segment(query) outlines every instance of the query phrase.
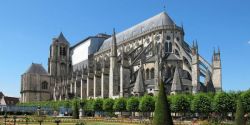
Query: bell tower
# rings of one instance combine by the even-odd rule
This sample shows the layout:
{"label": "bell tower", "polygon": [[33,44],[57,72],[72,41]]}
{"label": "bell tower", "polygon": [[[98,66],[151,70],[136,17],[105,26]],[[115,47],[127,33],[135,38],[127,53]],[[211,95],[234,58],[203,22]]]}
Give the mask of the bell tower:
{"label": "bell tower", "polygon": [[50,53],[48,61],[48,72],[52,77],[53,78],[57,81],[61,80],[66,79],[67,75],[68,77],[70,73],[71,68],[70,70],[71,62],[69,49],[70,45],[69,43],[64,36],[63,33],[59,33],[61,34],[56,38],[54,38],[50,47]]}

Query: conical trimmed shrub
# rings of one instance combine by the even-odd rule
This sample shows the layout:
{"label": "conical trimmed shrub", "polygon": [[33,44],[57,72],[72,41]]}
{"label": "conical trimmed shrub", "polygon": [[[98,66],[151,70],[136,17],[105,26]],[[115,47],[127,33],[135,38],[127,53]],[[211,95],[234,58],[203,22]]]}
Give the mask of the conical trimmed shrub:
{"label": "conical trimmed shrub", "polygon": [[173,119],[172,121],[170,106],[167,100],[165,89],[163,82],[160,84],[160,88],[157,99],[156,100],[155,110],[154,112],[153,125],[173,125]]}
{"label": "conical trimmed shrub", "polygon": [[237,102],[236,114],[235,119],[235,125],[244,125],[245,124],[244,117],[244,112],[245,112],[243,107],[241,98],[239,98]]}

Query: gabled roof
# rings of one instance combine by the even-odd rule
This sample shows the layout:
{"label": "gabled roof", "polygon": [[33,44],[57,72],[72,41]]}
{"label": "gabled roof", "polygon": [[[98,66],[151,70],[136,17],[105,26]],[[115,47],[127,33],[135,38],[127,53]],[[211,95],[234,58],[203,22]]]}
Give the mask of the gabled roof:
{"label": "gabled roof", "polygon": [[45,75],[43,74],[47,75],[48,73],[47,72],[41,64],[32,63],[32,64],[29,68],[25,73],[32,74],[36,74]]}
{"label": "gabled roof", "polygon": [[[116,35],[117,41],[117,45],[118,45],[125,39],[132,38],[130,37],[136,36],[146,31],[148,31],[155,28],[160,26],[171,25],[175,25],[174,21],[170,18],[166,12],[162,12],[150,18],[128,29],[124,31],[119,33]],[[108,49],[111,47],[112,39],[113,38],[108,38],[110,39],[105,40],[103,44],[100,49],[100,51]]]}
{"label": "gabled roof", "polygon": [[7,106],[8,105],[15,105],[19,102],[19,98],[14,97],[10,97],[4,96],[4,100]]}

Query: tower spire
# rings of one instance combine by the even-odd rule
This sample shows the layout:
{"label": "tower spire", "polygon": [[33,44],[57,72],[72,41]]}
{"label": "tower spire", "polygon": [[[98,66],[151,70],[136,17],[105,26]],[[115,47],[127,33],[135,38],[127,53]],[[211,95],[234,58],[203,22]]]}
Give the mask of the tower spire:
{"label": "tower spire", "polygon": [[167,1],[163,0],[163,11],[166,12],[166,2]]}

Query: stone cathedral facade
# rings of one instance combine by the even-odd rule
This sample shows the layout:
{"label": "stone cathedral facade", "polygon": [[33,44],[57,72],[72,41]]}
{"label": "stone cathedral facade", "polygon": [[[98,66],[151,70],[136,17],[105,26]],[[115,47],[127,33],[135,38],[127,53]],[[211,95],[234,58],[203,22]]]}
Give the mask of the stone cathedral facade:
{"label": "stone cathedral facade", "polygon": [[59,100],[70,99],[75,97],[84,98],[113,98],[135,96],[140,96],[146,94],[154,95],[159,91],[158,86],[160,82],[164,83],[168,94],[183,93],[214,92],[222,90],[222,78],[221,65],[220,50],[213,52],[212,64],[210,63],[199,54],[199,48],[196,40],[191,46],[184,40],[185,33],[183,27],[177,26],[166,12],[162,12],[130,28],[119,33],[113,32],[112,36],[105,34],[99,34],[95,36],[89,36],[72,47],[62,33],[56,38],[54,38],[50,47],[50,52],[48,60],[48,72],[39,64],[32,63],[31,67],[21,76],[21,101],[25,102],[51,100]]}

